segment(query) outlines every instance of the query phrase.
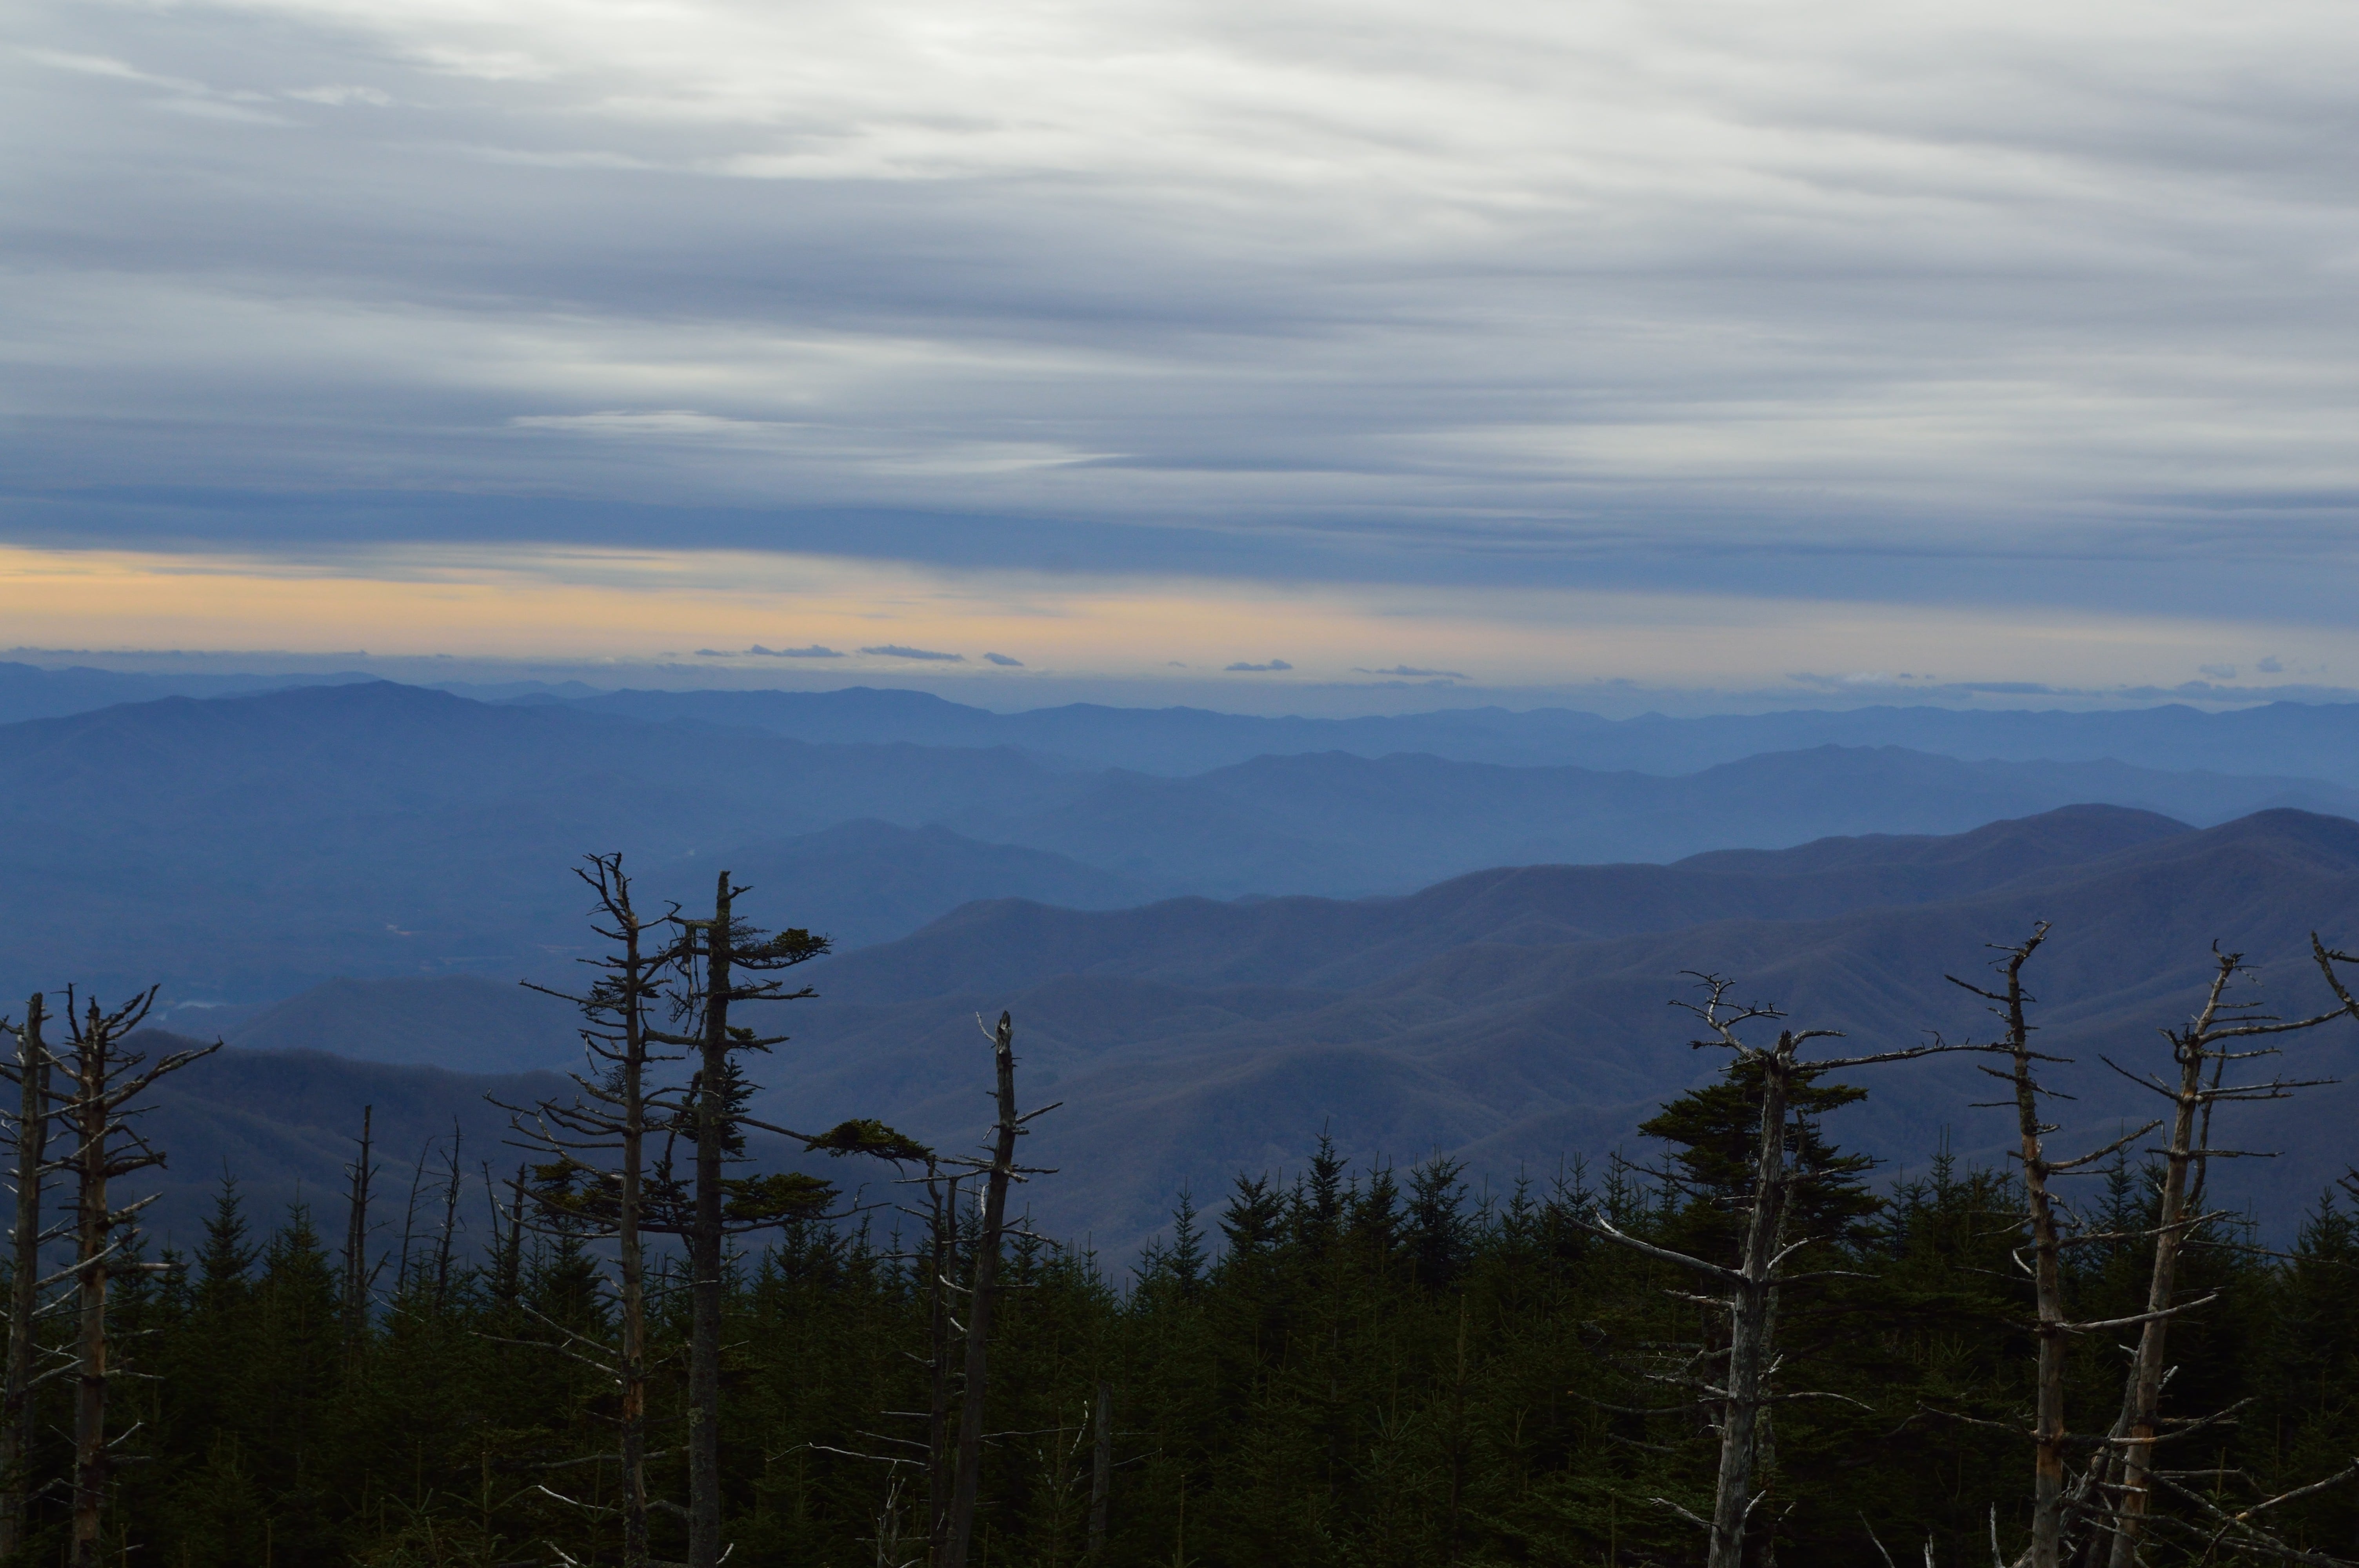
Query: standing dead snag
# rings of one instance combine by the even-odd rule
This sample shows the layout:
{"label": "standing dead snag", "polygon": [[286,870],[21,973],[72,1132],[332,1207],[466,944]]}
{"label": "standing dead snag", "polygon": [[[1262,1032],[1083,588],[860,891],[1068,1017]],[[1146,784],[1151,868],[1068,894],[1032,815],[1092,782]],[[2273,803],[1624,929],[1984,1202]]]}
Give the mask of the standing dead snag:
{"label": "standing dead snag", "polygon": [[1752,1193],[1745,1211],[1739,1265],[1734,1269],[1640,1240],[1612,1225],[1601,1211],[1579,1225],[1602,1238],[1701,1274],[1716,1285],[1732,1327],[1721,1383],[1704,1386],[1705,1403],[1718,1409],[1721,1448],[1712,1519],[1694,1520],[1709,1530],[1708,1568],[1743,1568],[1745,1528],[1760,1498],[1752,1488],[1764,1448],[1767,1408],[1778,1400],[1814,1396],[1771,1392],[1777,1299],[1781,1286],[1827,1276],[1787,1273],[1788,1260],[1821,1238],[1785,1240],[1788,1208],[1799,1173],[1788,1167],[1786,1151],[1800,1131],[1788,1111],[1795,1087],[1825,1072],[1978,1047],[1934,1044],[1843,1059],[1803,1062],[1799,1049],[1811,1039],[1842,1037],[1833,1030],[1781,1030],[1772,1046],[1749,1045],[1737,1032],[1749,1022],[1781,1020],[1787,1015],[1768,1005],[1733,1006],[1725,1000],[1734,982],[1709,974],[1697,976],[1708,997],[1702,1003],[1673,1002],[1702,1022],[1711,1037],[1690,1043],[1697,1048],[1722,1048],[1761,1074],[1762,1110],[1755,1143]]}
{"label": "standing dead snag", "polygon": [[372,1226],[368,1217],[373,1180],[379,1168],[373,1163],[373,1106],[364,1106],[358,1159],[347,1168],[348,1207],[341,1282],[341,1309],[347,1356],[356,1357],[364,1342],[369,1318],[369,1292],[383,1260],[372,1268],[365,1259]]}
{"label": "standing dead snag", "polygon": [[2211,1147],[2212,1114],[2219,1105],[2288,1098],[2294,1089],[2328,1081],[2274,1079],[2233,1085],[2223,1081],[2230,1064],[2277,1054],[2275,1047],[2232,1050],[2233,1042],[2305,1032],[2346,1016],[2359,1020],[2359,1005],[2335,972],[2334,964],[2358,962],[2349,955],[2327,949],[2313,932],[2312,955],[2339,1005],[2314,1016],[2288,1021],[2261,1011],[2257,1003],[2235,1000],[2227,994],[2233,982],[2251,973],[2241,954],[2214,951],[2214,972],[2202,1007],[2188,1025],[2165,1032],[2178,1071],[2175,1080],[2129,1073],[2108,1060],[2106,1065],[2169,1101],[2169,1141],[2165,1150],[2148,1292],[2139,1339],[2125,1386],[2123,1426],[2104,1464],[2121,1477],[2094,1498],[2111,1524],[2110,1568],[2136,1568],[2156,1485],[2155,1446],[2167,1439],[2159,1411],[2169,1319],[2200,1303],[2177,1301],[2177,1265],[2190,1232],[2219,1217],[2202,1212],[2201,1197],[2210,1161],[2245,1153]]}
{"label": "standing dead snag", "polygon": [[977,1498],[986,1401],[988,1349],[1006,1218],[1006,1193],[1011,1183],[1045,1171],[1015,1165],[1016,1140],[1027,1132],[1024,1123],[1057,1107],[1053,1104],[1025,1114],[1016,1110],[1012,1017],[1005,1011],[995,1031],[985,1031],[993,1044],[995,1073],[995,1104],[998,1112],[989,1164],[973,1163],[985,1176],[983,1221],[972,1273],[965,1338],[965,1370],[962,1396],[954,1487],[942,1568],[967,1568]]}
{"label": "standing dead snag", "polygon": [[75,1266],[80,1318],[70,1568],[99,1568],[102,1511],[111,1465],[105,1429],[108,1377],[106,1307],[110,1275],[129,1238],[116,1236],[153,1197],[116,1209],[110,1206],[110,1181],[164,1162],[166,1154],[148,1144],[129,1123],[130,1103],[161,1077],[222,1048],[220,1044],[167,1055],[153,1063],[123,1046],[125,1038],[144,1021],[158,993],[155,988],[110,1012],[92,999],[80,1014],[68,992],[69,1053],[59,1067],[68,1089],[60,1114],[77,1143],[66,1164],[77,1182]]}
{"label": "standing dead snag", "polygon": [[[2070,1207],[2057,1194],[2051,1179],[2088,1168],[2165,1125],[2159,1118],[2098,1149],[2067,1161],[2049,1158],[2045,1140],[2056,1128],[2042,1120],[2036,1064],[2070,1060],[2033,1050],[2023,971],[2050,931],[2044,922],[2020,945],[1998,947],[2003,984],[1995,989],[1951,977],[1951,982],[1988,1001],[2006,1025],[2003,1041],[1987,1048],[2010,1059],[2006,1069],[1983,1068],[2009,1083],[2024,1174],[2027,1267],[2034,1287],[2037,1344],[2034,1503],[2031,1542],[2014,1568],[2058,1568],[2068,1560],[2087,1568],[2136,1564],[2139,1537],[2161,1522],[2149,1508],[2156,1481],[2170,1482],[2153,1464],[2156,1444],[2210,1425],[2211,1416],[2164,1433],[2158,1409],[2165,1332],[2171,1319],[2205,1303],[2176,1301],[2176,1264],[2191,1233],[2222,1216],[2202,1211],[2203,1170],[2208,1161],[2235,1152],[2211,1148],[2211,1111],[2220,1103],[2282,1098],[2302,1084],[2279,1079],[2244,1086],[2224,1083],[2225,1065],[2272,1052],[2225,1050],[2231,1039],[2309,1030],[2359,1010],[2337,977],[2334,963],[2353,961],[2312,938],[2313,955],[2342,1007],[2308,1019],[2287,1022],[2226,1000],[2226,989],[2244,969],[2237,955],[2218,954],[2206,1003],[2185,1029],[2167,1032],[2179,1069],[2178,1081],[2132,1077],[2174,1102],[2156,1226],[2130,1234],[2152,1239],[2155,1250],[2146,1311],[2097,1323],[2068,1321],[2062,1298],[2061,1254],[2090,1235],[2076,1235]],[[2070,1476],[2064,1390],[2066,1350],[2074,1336],[2133,1327],[2141,1330],[2117,1421],[2078,1480]],[[2208,1547],[2245,1547],[2267,1556],[2288,1556],[2256,1516],[2285,1500],[2352,1477],[2350,1472],[2231,1516],[2206,1498],[2174,1487],[2197,1513],[2211,1515]]]}
{"label": "standing dead snag", "polygon": [[790,990],[771,974],[825,955],[829,940],[797,927],[771,934],[757,931],[734,914],[734,899],[743,892],[723,870],[717,878],[713,916],[679,922],[684,935],[669,955],[684,979],[674,1006],[698,1025],[693,1033],[649,1037],[698,1051],[698,1068],[675,1122],[686,1121],[695,1139],[695,1176],[687,1224],[690,1288],[689,1568],[716,1568],[722,1557],[719,1428],[724,1245],[728,1236],[784,1224],[797,1216],[825,1212],[834,1195],[827,1184],[794,1173],[748,1178],[725,1178],[724,1163],[743,1158],[745,1101],[753,1089],[735,1061],[738,1053],[784,1043],[785,1035],[764,1037],[730,1021],[734,1004],[802,1000],[817,994],[809,986]]}
{"label": "standing dead snag", "polygon": [[[718,1439],[723,1268],[727,1239],[829,1212],[836,1193],[829,1184],[798,1173],[730,1178],[724,1167],[745,1158],[745,1130],[756,1127],[831,1152],[930,1159],[930,1152],[875,1122],[849,1122],[817,1139],[751,1119],[744,1108],[755,1087],[743,1076],[735,1054],[783,1043],[731,1022],[733,1003],[807,999],[816,993],[766,976],[823,955],[830,944],[800,928],[766,935],[734,914],[740,889],[721,872],[712,919],[680,920],[675,908],[655,922],[636,914],[620,855],[596,855],[577,871],[596,897],[592,925],[612,946],[590,988],[579,996],[535,986],[580,1008],[590,1072],[574,1074],[575,1098],[508,1108],[521,1144],[552,1158],[533,1168],[532,1207],[552,1227],[614,1238],[619,1253],[620,1356],[559,1325],[568,1354],[605,1367],[619,1387],[625,1565],[647,1563],[646,1236],[682,1236],[690,1245],[690,1319],[689,1564],[709,1568],[722,1558]],[[655,1051],[658,1044],[693,1049],[698,1069],[684,1091],[651,1084],[650,1068],[682,1057]],[[670,1144],[685,1131],[696,1148],[693,1185],[674,1178]],[[649,1024],[650,1007],[660,995],[692,1032],[667,1033]],[[527,1211],[520,1202],[509,1233],[512,1247]],[[673,941],[650,940],[667,924],[680,933]],[[650,1158],[649,1134],[662,1134],[663,1149]]]}
{"label": "standing dead snag", "polygon": [[[624,1568],[643,1568],[649,1562],[647,1422],[647,1343],[645,1236],[648,1230],[682,1232],[689,1219],[669,1184],[662,1182],[650,1215],[647,1151],[647,1134],[673,1108],[647,1078],[651,1065],[679,1058],[653,1052],[647,1019],[669,955],[667,944],[648,940],[658,925],[638,915],[619,853],[590,856],[575,871],[593,894],[592,929],[611,946],[606,956],[588,960],[596,977],[579,996],[534,985],[529,988],[571,1001],[581,1011],[587,1072],[571,1074],[579,1092],[571,1102],[544,1101],[533,1108],[507,1108],[524,1147],[552,1157],[536,1169],[533,1196],[540,1212],[557,1222],[614,1238],[617,1250],[620,1344],[610,1369],[620,1394],[618,1422]],[[519,1258],[526,1213],[521,1173],[502,1267],[504,1290],[514,1277],[508,1257]]]}
{"label": "standing dead snag", "polygon": [[951,1513],[953,1454],[951,1423],[952,1376],[951,1357],[957,1325],[952,1309],[951,1272],[956,1260],[961,1173],[943,1178],[931,1162],[925,1179],[929,1203],[928,1217],[929,1401],[927,1450],[929,1562],[940,1563],[946,1558]]}
{"label": "standing dead snag", "polygon": [[2025,942],[2001,950],[2004,988],[1995,990],[1950,976],[1951,982],[1989,1001],[2005,1023],[2004,1042],[1995,1048],[2008,1057],[2008,1067],[1982,1069],[2008,1082],[2017,1123],[2035,1298],[2037,1356],[2034,1429],[2035,1473],[2032,1542],[2017,1568],[2060,1568],[2064,1549],[2068,1431],[2064,1403],[2064,1375],[2069,1337],[2109,1325],[2069,1322],[2064,1311],[2060,1254],[2067,1242],[2050,1178],[2091,1166],[2154,1130],[2154,1121],[2096,1151],[2065,1162],[2049,1160],[2044,1139],[2056,1128],[2041,1120],[2040,1098],[2049,1093],[2038,1082],[2034,1063],[2065,1060],[2033,1051],[2022,970],[2045,940],[2050,926],[2040,922]]}
{"label": "standing dead snag", "polygon": [[5,1416],[0,1419],[0,1563],[14,1559],[21,1546],[28,1498],[22,1470],[29,1464],[35,1437],[35,1412],[32,1400],[35,1321],[39,1306],[42,1192],[47,1167],[50,1059],[43,1038],[44,998],[37,992],[28,999],[25,1022],[17,1033],[17,1059],[13,1076],[22,1093],[14,1130],[16,1215],[13,1237],[13,1287],[5,1371]]}

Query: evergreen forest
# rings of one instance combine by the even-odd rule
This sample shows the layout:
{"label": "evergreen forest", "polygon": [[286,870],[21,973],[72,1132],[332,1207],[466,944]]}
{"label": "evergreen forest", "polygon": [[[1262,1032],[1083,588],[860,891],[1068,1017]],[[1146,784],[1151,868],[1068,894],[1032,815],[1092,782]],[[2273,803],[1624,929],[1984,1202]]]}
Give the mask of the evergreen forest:
{"label": "evergreen forest", "polygon": [[[2354,1011],[2324,946],[2316,956],[2343,1008],[2290,1023],[2222,1000],[2238,963],[2223,954],[2208,1009],[2171,1041],[2184,1072],[2162,1120],[2072,1161],[2047,1156],[2018,977],[2043,927],[1986,992],[2006,1020],[2027,1160],[1987,1169],[1937,1152],[1921,1170],[1878,1171],[1842,1148],[1844,1112],[1869,1092],[1800,1050],[1810,1030],[1744,1044],[1776,1011],[1723,1007],[1727,983],[1705,976],[1699,1032],[1731,1049],[1725,1073],[1637,1126],[1627,1152],[1493,1184],[1448,1158],[1354,1165],[1324,1136],[1299,1173],[1240,1172],[1224,1193],[1178,1193],[1165,1238],[1123,1267],[1024,1223],[1023,1180],[1088,1181],[1017,1163],[1013,1022],[992,1033],[1000,1118],[989,1160],[940,1156],[870,1120],[799,1137],[830,1174],[743,1175],[748,1052],[781,1040],[730,1022],[750,1002],[803,997],[775,977],[826,943],[744,925],[724,872],[712,920],[640,921],[615,860],[591,862],[615,954],[583,996],[591,1100],[516,1110],[537,1158],[507,1178],[458,1152],[371,1218],[365,1145],[339,1212],[252,1213],[228,1173],[198,1249],[152,1251],[103,1184],[154,1156],[115,1118],[136,1088],[196,1054],[140,1068],[137,1007],[73,1015],[50,1089],[18,1029],[26,1107],[54,1100],[65,1153],[20,1137],[18,1169],[83,1172],[76,1261],[49,1275],[21,1202],[11,1322],[8,1507],[18,1563],[435,1568],[736,1563],[839,1568],[1495,1564],[2226,1564],[2359,1559],[2359,1173],[2285,1226],[2205,1206],[2211,1118],[2242,1038],[2337,1022]],[[704,1065],[685,1086],[643,1091],[638,1068],[663,1044]],[[701,1137],[711,1164],[677,1173],[671,1151]],[[583,1151],[626,1146],[625,1180]],[[625,1146],[562,1132],[630,1130]]]}

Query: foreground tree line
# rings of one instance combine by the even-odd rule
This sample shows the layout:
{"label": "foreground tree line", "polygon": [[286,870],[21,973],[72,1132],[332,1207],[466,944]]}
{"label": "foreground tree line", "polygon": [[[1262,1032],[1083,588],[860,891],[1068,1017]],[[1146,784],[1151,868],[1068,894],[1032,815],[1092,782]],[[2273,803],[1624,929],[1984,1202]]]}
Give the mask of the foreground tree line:
{"label": "foreground tree line", "polygon": [[[2302,1087],[2259,1059],[2272,1038],[2359,1021],[2335,952],[2314,943],[2321,1010],[2283,1019],[2261,1011],[2239,959],[2217,954],[2206,1003],[2137,1076],[2162,1114],[2104,1147],[2051,1152],[2028,973],[2047,934],[2036,929],[1968,985],[1995,1013],[1984,1038],[1843,1054],[1710,975],[1684,1002],[1727,1071],[1637,1129],[1660,1153],[1472,1190],[1454,1161],[1353,1169],[1326,1141],[1291,1181],[1245,1173],[1205,1211],[1181,1193],[1169,1236],[1124,1273],[1020,1224],[1017,1066],[1013,1019],[985,1029],[996,1118],[978,1155],[933,1152],[872,1119],[802,1133],[753,1118],[745,1056],[780,1043],[746,1020],[750,1003],[805,998],[778,974],[826,950],[823,937],[747,926],[723,872],[711,917],[642,916],[616,857],[584,867],[607,952],[579,995],[588,1064],[570,1098],[511,1109],[523,1163],[500,1173],[450,1148],[398,1205],[380,1190],[365,1109],[334,1250],[310,1211],[252,1217],[227,1179],[197,1255],[146,1257],[132,1212],[107,1208],[106,1183],[157,1160],[127,1119],[142,1088],[200,1054],[143,1063],[126,1039],[144,1010],[68,1003],[69,1037],[53,1050],[38,998],[16,1033],[17,1210],[0,1499],[0,1562],[417,1564],[1244,1564],[1971,1563],[2044,1568],[2359,1561],[2359,1173],[2303,1217],[2290,1251],[2262,1249],[2254,1220],[2206,1206],[2215,1108]],[[2006,1170],[1963,1169],[1947,1156],[1877,1192],[1826,1122],[1867,1092],[1827,1076],[1972,1051],[2021,1144]],[[743,1174],[749,1133],[876,1166],[857,1206],[810,1173]],[[489,1219],[489,1247],[462,1246],[466,1212]]]}

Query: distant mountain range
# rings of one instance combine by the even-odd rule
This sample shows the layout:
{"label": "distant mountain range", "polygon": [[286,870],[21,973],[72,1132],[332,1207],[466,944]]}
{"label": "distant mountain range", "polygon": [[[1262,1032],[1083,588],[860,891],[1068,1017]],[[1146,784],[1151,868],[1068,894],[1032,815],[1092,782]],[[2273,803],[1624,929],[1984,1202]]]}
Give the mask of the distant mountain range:
{"label": "distant mountain range", "polygon": [[[2137,810],[2080,806],[1952,836],[1832,839],[1777,852],[1713,852],[1668,866],[1539,867],[1483,871],[1391,900],[1181,901],[1091,913],[1009,899],[972,905],[908,938],[826,960],[809,972],[821,996],[780,1011],[793,1041],[760,1065],[766,1114],[792,1126],[868,1113],[953,1148],[984,1130],[976,1015],[1016,1014],[1027,1102],[1063,1101],[1027,1152],[1060,1171],[1027,1194],[1042,1227],[1124,1255],[1158,1227],[1181,1185],[1211,1204],[1236,1171],[1295,1170],[1323,1128],[1355,1159],[1410,1162],[1436,1151],[1466,1160],[1495,1185],[1626,1145],[1651,1108],[1717,1070],[1668,1002],[1698,969],[1724,973],[1810,1025],[1843,1028],[1861,1051],[1988,1033],[1979,1003],[1948,983],[2045,918],[2057,929],[2035,972],[2043,1048],[2077,1059],[2057,1073],[2070,1139],[2101,1141],[2152,1099],[2105,1067],[2154,1068],[2159,1027],[2184,1016],[2207,976],[2212,940],[2247,951],[2285,1011],[2331,1004],[2305,955],[2309,931],[2359,943],[2359,824],[2280,810],[2199,831]],[[504,1000],[448,979],[326,988],[246,1023],[235,1041],[348,1048],[422,1061],[559,1065],[570,1052],[561,1009]],[[2297,1044],[2288,1076],[2345,1079],[2283,1104],[2239,1109],[2229,1138],[2286,1157],[2242,1163],[2222,1185],[2286,1221],[2359,1155],[2359,1024],[2337,1023]],[[1973,1158],[2001,1159],[2006,1130],[1973,1064],[1953,1058],[1863,1072],[1873,1097],[1830,1126],[1839,1142],[1919,1170],[1943,1142]],[[239,1103],[266,1117],[268,1079],[250,1077]]]}
{"label": "distant mountain range", "polygon": [[[1685,718],[1650,714],[1619,721],[1575,709],[1450,708],[1408,715],[1332,719],[1238,715],[1190,708],[1129,708],[1080,703],[1004,714],[913,690],[854,687],[830,691],[727,690],[594,690],[572,680],[555,687],[487,687],[453,683],[440,689],[538,707],[565,703],[585,711],[666,723],[683,720],[757,729],[815,743],[1016,749],[1067,769],[1116,768],[1185,777],[1266,756],[1338,752],[1372,758],[1413,752],[1457,761],[1676,774],[1760,754],[1826,746],[1903,748],[1966,760],[2085,762],[2111,760],[2149,769],[2315,778],[2359,788],[2359,704],[2275,702],[2218,712],[2179,704],[2107,710],[1955,708],[1877,706]],[[90,668],[47,669],[0,661],[0,725],[172,696],[208,697],[369,680],[352,671],[300,676],[130,674]]]}
{"label": "distant mountain range", "polygon": [[175,1001],[266,1002],[334,976],[546,972],[581,944],[582,898],[566,869],[591,849],[626,850],[649,898],[697,899],[721,863],[756,883],[771,919],[832,932],[848,946],[894,938],[976,898],[1007,896],[1103,909],[1189,892],[1220,897],[1394,893],[1487,865],[1662,860],[1723,847],[1779,848],[1833,834],[1950,832],[2084,800],[2134,806],[2201,826],[2271,806],[2359,811],[2359,793],[2315,778],[2143,769],[2114,762],[1970,762],[1885,746],[1766,753],[1679,776],[1338,752],[1266,756],[1181,778],[1052,763],[1016,748],[802,741],[764,730],[681,718],[661,721],[558,702],[492,705],[421,688],[368,681],[203,700],[175,697],[0,727],[0,874],[26,919],[0,963],[9,991],[72,979],[112,991],[161,980]]}
{"label": "distant mountain range", "polygon": [[[1037,1154],[1067,1173],[1031,1192],[1044,1226],[1124,1250],[1152,1232],[1181,1184],[1209,1201],[1237,1169],[1292,1169],[1324,1125],[1356,1159],[1451,1152],[1499,1182],[1624,1141],[1653,1104],[1709,1075],[1665,1001],[1701,968],[1875,1045],[1978,1028],[1973,1002],[1943,980],[2045,917],[2059,932],[2039,969],[2050,1045],[2082,1060],[2064,1079],[2076,1135],[2133,1113],[2137,1092],[2095,1060],[2139,1061],[2193,992],[2213,937],[2247,948],[2299,1006],[2317,1000],[2298,957],[2307,931],[2359,943],[2359,801],[2342,708],[2097,715],[1814,715],[1612,725],[1586,715],[1455,714],[1337,723],[1077,708],[1001,717],[907,693],[621,694],[493,703],[380,681],[135,702],[0,726],[0,878],[16,914],[0,960],[0,992],[164,985],[168,1029],[225,1035],[233,1048],[158,1099],[177,1226],[225,1161],[276,1202],[332,1184],[359,1105],[387,1106],[389,1151],[457,1116],[471,1151],[497,1143],[484,1092],[537,1093],[576,1048],[565,1008],[515,983],[571,980],[591,940],[571,865],[587,850],[625,850],[647,907],[704,900],[723,866],[750,886],[749,915],[834,934],[840,952],[811,971],[823,994],[782,1021],[797,1040],[763,1067],[772,1116],[791,1126],[870,1113],[954,1146],[980,1131],[975,1014],[1016,1013],[1028,1094],[1068,1103],[1042,1126]],[[1995,1152],[1999,1136],[1970,1066],[1895,1066],[1834,1134],[1886,1159],[1920,1164],[1940,1140]],[[2285,1215],[2352,1159],[2359,1089],[2337,1086],[2267,1112],[2287,1159],[2239,1166],[2240,1187]],[[2301,1075],[2359,1069],[2358,1030],[2336,1026]],[[1941,747],[2004,743],[2041,756],[1941,755]]]}
{"label": "distant mountain range", "polygon": [[2110,760],[2152,769],[2300,776],[2359,786],[2359,704],[2276,703],[2212,713],[2181,704],[2102,711],[1873,707],[1688,718],[1651,714],[1619,721],[1572,709],[1458,708],[1400,716],[1328,719],[1235,715],[1186,708],[1125,709],[1082,703],[1004,715],[914,691],[855,687],[826,692],[628,690],[568,699],[585,709],[657,720],[686,719],[760,728],[810,741],[1012,747],[1073,764],[1186,776],[1265,756],[1341,751],[1366,758],[1414,752],[1458,761],[1681,774],[1758,754],[1827,746],[1904,748],[1968,760],[2085,762]]}
{"label": "distant mountain range", "polygon": [[245,694],[305,686],[357,683],[375,678],[360,673],[343,672],[300,676],[268,676],[247,674],[201,674],[167,675],[121,672],[84,666],[49,668],[0,660],[0,725],[35,719],[66,716],[127,703],[150,701],[171,696],[204,697]]}

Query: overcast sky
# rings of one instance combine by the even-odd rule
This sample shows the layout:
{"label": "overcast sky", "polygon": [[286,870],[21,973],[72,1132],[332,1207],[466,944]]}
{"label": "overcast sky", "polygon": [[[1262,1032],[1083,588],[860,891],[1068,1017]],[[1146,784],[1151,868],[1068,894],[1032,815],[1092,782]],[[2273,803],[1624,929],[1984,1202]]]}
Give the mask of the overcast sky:
{"label": "overcast sky", "polygon": [[844,680],[866,671],[1334,685],[1453,678],[1462,687],[1966,685],[2359,687],[2358,27],[2346,3],[1469,3],[476,0],[17,1],[0,56],[0,643],[659,659]]}

